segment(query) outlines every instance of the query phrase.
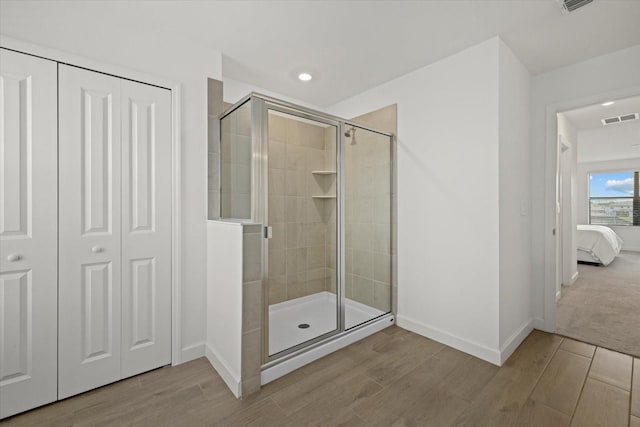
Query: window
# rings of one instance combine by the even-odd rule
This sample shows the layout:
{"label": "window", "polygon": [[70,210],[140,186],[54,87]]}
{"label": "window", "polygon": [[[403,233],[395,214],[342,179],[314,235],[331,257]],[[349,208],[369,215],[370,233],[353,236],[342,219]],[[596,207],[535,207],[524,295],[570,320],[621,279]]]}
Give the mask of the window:
{"label": "window", "polygon": [[600,225],[633,226],[640,226],[640,188],[638,171],[622,171],[621,172],[589,173],[589,223]]}

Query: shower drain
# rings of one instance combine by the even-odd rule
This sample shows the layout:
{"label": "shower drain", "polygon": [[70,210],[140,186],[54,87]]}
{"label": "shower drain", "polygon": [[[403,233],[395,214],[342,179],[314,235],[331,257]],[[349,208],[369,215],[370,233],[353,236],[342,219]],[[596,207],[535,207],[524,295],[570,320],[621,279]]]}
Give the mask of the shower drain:
{"label": "shower drain", "polygon": [[298,328],[302,329],[306,329],[310,327],[310,325],[306,323],[302,323],[298,325]]}

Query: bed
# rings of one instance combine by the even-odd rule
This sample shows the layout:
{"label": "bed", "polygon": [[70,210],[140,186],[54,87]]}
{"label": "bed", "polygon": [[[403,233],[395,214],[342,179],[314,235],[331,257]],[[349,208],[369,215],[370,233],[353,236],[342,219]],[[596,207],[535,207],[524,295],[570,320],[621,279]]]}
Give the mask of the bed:
{"label": "bed", "polygon": [[595,225],[577,225],[577,258],[579,262],[601,264],[605,266],[609,265],[615,258],[619,254],[622,247],[622,240],[610,227]]}

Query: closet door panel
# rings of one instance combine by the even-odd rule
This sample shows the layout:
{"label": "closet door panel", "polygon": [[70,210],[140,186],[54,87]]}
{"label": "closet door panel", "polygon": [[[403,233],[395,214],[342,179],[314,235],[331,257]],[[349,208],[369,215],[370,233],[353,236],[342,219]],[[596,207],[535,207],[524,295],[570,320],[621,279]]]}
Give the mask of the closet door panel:
{"label": "closet door panel", "polygon": [[121,327],[121,180],[120,79],[73,67],[59,65],[59,124],[60,128],[59,147],[59,189],[60,195],[59,248],[59,397],[64,398],[120,379]]}
{"label": "closet door panel", "polygon": [[54,401],[57,396],[56,378],[57,344],[56,320],[57,316],[57,257],[57,170],[56,63],[0,48],[0,419]]}
{"label": "closet door panel", "polygon": [[172,174],[171,153],[171,91],[151,86],[122,80],[122,176],[123,182],[122,207],[123,217],[122,334],[122,377],[130,376],[171,363],[171,178]]}

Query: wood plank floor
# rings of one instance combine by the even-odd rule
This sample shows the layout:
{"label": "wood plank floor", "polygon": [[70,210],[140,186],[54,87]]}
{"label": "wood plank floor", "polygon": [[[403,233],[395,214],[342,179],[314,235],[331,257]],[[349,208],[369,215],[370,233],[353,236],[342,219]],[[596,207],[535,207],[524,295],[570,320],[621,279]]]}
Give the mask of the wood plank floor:
{"label": "wood plank floor", "polygon": [[623,426],[640,427],[640,360],[632,357],[551,334],[534,331],[501,368],[397,327],[391,327],[300,369],[264,387],[260,392],[242,400],[236,400],[204,358],[175,367],[166,367],[101,388],[3,421],[6,426],[128,425],[149,426],[546,426]]}

